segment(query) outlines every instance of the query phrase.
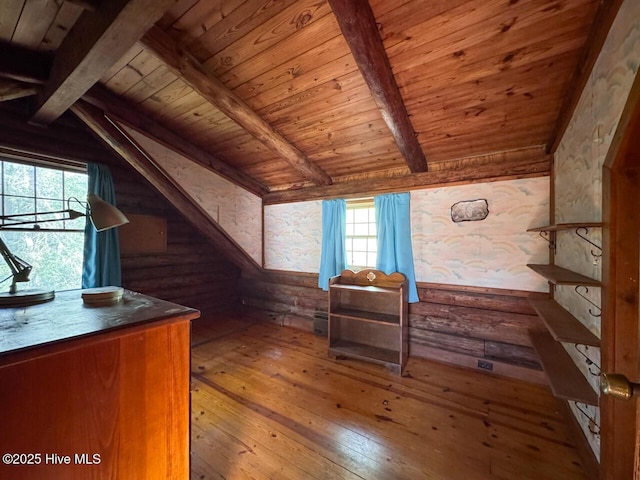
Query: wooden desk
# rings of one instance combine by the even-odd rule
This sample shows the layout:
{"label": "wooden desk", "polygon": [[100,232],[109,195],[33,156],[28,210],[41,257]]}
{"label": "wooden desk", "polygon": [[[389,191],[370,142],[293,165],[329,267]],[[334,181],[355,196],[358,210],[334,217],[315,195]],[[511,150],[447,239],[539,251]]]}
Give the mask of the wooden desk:
{"label": "wooden desk", "polygon": [[0,454],[26,454],[12,459],[22,463],[31,460],[31,465],[7,465],[0,456],[0,478],[5,479],[185,479],[189,478],[190,364],[190,320],[200,316],[196,310],[125,290],[122,302],[97,308],[84,306],[80,290],[58,293],[52,302],[23,308],[0,309]]}

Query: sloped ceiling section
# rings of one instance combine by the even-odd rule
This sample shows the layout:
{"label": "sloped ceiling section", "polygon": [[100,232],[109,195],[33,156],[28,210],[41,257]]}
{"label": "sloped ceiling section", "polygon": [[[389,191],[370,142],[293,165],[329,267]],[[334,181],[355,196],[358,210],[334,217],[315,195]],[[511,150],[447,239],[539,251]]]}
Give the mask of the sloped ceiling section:
{"label": "sloped ceiling section", "polygon": [[[596,0],[490,1],[453,0],[448,2],[303,0],[293,2],[187,0],[178,2],[101,80],[106,88],[195,145],[255,179],[274,193],[328,185],[323,174],[317,177],[295,167],[282,148],[291,148],[302,162],[317,166],[334,185],[360,181],[408,178],[412,174],[386,109],[378,99],[381,87],[383,72],[366,72],[366,64],[387,65],[414,136],[431,170],[439,172],[468,168],[463,159],[544,146],[551,140],[559,110],[587,38],[598,4]],[[381,56],[360,58],[373,49],[377,37]],[[371,12],[375,23],[361,21],[361,10]],[[264,121],[272,131],[272,139],[263,130],[253,128]],[[503,165],[497,164],[494,173],[501,171]],[[544,175],[537,166],[531,170]]]}
{"label": "sloped ceiling section", "polygon": [[138,132],[131,127],[120,126],[142,147],[149,157],[185,194],[205,211],[211,221],[220,226],[230,238],[234,241],[258,264],[262,265],[262,203],[259,197],[232,183],[209,169],[195,164],[185,157]]}
{"label": "sloped ceiling section", "polygon": [[34,96],[28,121],[51,123],[79,97],[154,138],[197,164],[216,169],[223,177],[261,197],[268,204],[444,184],[549,175],[550,149],[572,104],[568,99],[586,70],[622,0],[603,2],[596,0],[442,0],[426,2],[417,0],[116,0],[112,2],[44,1],[4,0],[0,9],[0,101]]}
{"label": "sloped ceiling section", "polygon": [[72,108],[73,113],[110,147],[137,171],[142,174],[158,191],[204,235],[210,240],[234,263],[239,267],[251,271],[257,271],[261,266],[232,240],[209,215],[169,178],[147,152],[126,132],[124,128],[103,114],[103,112],[84,102],[77,102]]}

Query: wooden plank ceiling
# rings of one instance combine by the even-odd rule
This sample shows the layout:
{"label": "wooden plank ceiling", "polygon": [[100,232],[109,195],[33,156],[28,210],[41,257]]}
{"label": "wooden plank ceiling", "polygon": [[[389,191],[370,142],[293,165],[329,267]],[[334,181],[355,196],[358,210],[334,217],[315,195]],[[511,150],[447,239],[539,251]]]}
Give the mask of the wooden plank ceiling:
{"label": "wooden plank ceiling", "polygon": [[[415,136],[429,169],[446,182],[446,172],[464,168],[467,157],[502,159],[505,169],[514,155],[522,163],[523,151],[531,150],[533,172],[539,174],[543,147],[553,141],[564,97],[568,94],[596,16],[599,0],[356,0],[176,0],[149,32],[118,61],[100,74],[102,86],[150,119],[272,192],[288,190],[332,184],[333,193],[337,184],[379,182],[387,178],[411,175],[433,184],[408,154],[382,105],[366,72],[366,63],[379,62],[357,54],[357,43],[346,30],[366,30],[357,17],[346,20],[342,8],[351,4],[371,10],[387,62]],[[0,45],[55,53],[63,44],[69,30],[101,3],[88,1],[4,0],[0,6]],[[22,92],[12,83],[0,84],[7,100],[33,94],[33,87]],[[202,80],[211,77],[215,88]]]}

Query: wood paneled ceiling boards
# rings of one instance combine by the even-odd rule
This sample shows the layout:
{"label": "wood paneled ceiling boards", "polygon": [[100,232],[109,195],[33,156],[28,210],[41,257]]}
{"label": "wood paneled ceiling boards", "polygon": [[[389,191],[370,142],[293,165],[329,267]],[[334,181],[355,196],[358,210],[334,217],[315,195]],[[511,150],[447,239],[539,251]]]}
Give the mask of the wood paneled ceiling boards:
{"label": "wood paneled ceiling boards", "polygon": [[265,204],[335,196],[350,196],[425,186],[548,175],[552,150],[575,106],[573,91],[578,93],[620,3],[594,0],[542,0],[534,2],[511,0],[455,0],[426,2],[419,0],[191,0],[45,1],[5,0],[0,9],[0,102],[22,102],[25,122],[49,125],[81,98],[128,125],[171,146],[195,162],[212,169],[263,198]]}

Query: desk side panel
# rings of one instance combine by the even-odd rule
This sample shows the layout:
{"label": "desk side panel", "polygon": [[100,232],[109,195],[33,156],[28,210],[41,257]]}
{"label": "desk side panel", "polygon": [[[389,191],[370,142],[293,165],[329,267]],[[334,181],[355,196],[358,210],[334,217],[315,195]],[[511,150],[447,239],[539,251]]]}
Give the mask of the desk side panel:
{"label": "desk side panel", "polygon": [[[110,335],[102,341],[92,340],[41,358],[35,349],[31,360],[0,367],[0,422],[3,432],[0,438],[0,453],[41,453],[40,465],[6,465],[0,462],[0,478],[43,479],[114,479],[118,478],[179,479],[188,478],[190,321],[184,320],[131,331],[125,329],[117,336]],[[70,464],[52,464],[53,459],[58,459],[70,456]]]}

